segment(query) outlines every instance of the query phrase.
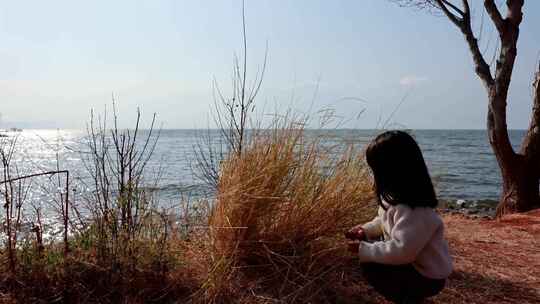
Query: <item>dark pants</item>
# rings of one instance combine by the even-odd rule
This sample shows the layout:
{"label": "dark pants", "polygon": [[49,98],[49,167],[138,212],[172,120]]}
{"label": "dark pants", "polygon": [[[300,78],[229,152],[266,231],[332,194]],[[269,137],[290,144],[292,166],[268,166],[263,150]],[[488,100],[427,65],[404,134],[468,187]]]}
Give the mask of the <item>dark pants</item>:
{"label": "dark pants", "polygon": [[421,303],[424,299],[438,294],[444,287],[446,279],[430,279],[420,274],[411,264],[401,265],[387,265],[375,263],[362,263],[361,266],[363,275],[371,286],[388,300],[398,303]]}

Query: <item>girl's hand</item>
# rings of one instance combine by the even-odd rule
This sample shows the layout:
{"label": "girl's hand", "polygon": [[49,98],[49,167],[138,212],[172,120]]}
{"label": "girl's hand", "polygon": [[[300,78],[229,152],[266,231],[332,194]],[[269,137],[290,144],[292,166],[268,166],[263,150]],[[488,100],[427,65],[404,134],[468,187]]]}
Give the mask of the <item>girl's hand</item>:
{"label": "girl's hand", "polygon": [[348,242],[348,251],[354,254],[358,254],[359,251],[359,247],[360,243],[358,242]]}
{"label": "girl's hand", "polygon": [[352,240],[365,241],[367,238],[365,233],[362,227],[360,225],[352,228],[349,231],[345,232],[345,237],[348,239]]}

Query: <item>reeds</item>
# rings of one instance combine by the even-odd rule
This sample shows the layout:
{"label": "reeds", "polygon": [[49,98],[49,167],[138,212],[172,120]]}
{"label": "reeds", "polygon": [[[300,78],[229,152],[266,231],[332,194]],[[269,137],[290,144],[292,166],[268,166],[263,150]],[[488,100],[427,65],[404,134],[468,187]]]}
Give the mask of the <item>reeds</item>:
{"label": "reeds", "polygon": [[331,277],[335,276],[351,258],[344,246],[343,231],[369,218],[373,211],[371,184],[362,153],[353,147],[345,149],[341,146],[323,147],[319,137],[308,138],[304,129],[305,121],[279,119],[268,129],[254,132],[246,144],[242,154],[232,154],[222,163],[216,202],[209,217],[209,235],[205,250],[209,256],[208,274],[198,295],[205,302],[226,302],[231,299],[248,298],[253,301],[309,302],[321,297],[332,284]]}

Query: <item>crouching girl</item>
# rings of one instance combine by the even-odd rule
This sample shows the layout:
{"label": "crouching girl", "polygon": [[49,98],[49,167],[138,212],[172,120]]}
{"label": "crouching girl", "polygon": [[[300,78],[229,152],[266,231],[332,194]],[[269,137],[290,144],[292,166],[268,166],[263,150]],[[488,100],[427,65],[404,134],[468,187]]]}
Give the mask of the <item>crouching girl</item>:
{"label": "crouching girl", "polygon": [[420,149],[414,139],[407,132],[397,131],[390,131],[379,135],[369,145],[366,152],[366,160],[373,173],[375,190],[380,206],[376,217],[368,223],[354,227],[345,234],[353,241],[349,242],[349,250],[358,255],[364,276],[373,287],[387,299],[397,303],[420,303],[426,298],[436,295],[444,288],[446,280],[452,271],[452,263],[444,233],[444,223],[436,211],[437,199],[429,174]]}

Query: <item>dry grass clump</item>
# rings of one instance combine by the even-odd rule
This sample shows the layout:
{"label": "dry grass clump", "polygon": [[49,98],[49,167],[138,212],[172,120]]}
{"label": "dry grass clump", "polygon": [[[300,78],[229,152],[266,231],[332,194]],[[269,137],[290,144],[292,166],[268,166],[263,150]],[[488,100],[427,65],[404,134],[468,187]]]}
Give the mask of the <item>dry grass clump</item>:
{"label": "dry grass clump", "polygon": [[247,301],[267,302],[277,300],[284,302],[314,301],[324,296],[336,275],[351,258],[344,246],[343,232],[354,225],[363,222],[373,215],[371,183],[362,154],[352,147],[340,152],[334,147],[323,147],[317,138],[308,139],[305,135],[304,124],[288,123],[283,127],[271,128],[252,135],[244,150],[231,156],[222,163],[216,203],[209,217],[209,238],[204,250],[209,256],[208,275],[198,296],[205,302],[227,302],[232,299],[236,302],[243,298]]}

